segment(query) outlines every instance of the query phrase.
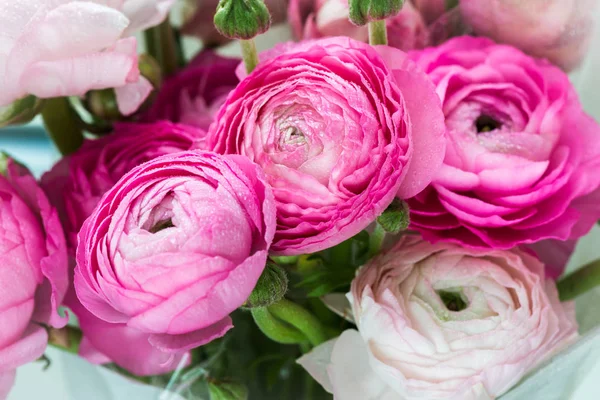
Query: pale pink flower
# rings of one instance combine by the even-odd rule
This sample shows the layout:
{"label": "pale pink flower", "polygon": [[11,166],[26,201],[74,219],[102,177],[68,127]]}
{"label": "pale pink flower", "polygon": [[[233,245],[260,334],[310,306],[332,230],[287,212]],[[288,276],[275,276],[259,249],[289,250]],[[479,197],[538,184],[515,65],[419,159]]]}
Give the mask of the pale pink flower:
{"label": "pale pink flower", "polygon": [[391,250],[376,257],[359,271],[348,296],[358,330],[346,330],[340,337],[318,347],[298,361],[338,400],[371,399],[376,400],[406,400],[429,399],[452,400],[491,400],[503,394],[540,363],[574,341],[578,337],[573,303],[560,303],[555,284],[544,277],[544,266],[534,257],[520,250],[470,250],[451,244],[430,244],[415,236],[405,236]]}
{"label": "pale pink flower", "polygon": [[490,37],[496,41],[512,45],[534,56],[547,59],[567,71],[571,70],[579,64],[587,52],[594,29],[595,11],[599,0],[491,0],[487,1],[475,0],[460,0],[460,9],[466,23],[470,24],[477,34]]}
{"label": "pale pink flower", "polygon": [[164,18],[173,0],[123,0],[119,1],[45,0],[0,0],[0,27],[2,31],[0,45],[0,106],[4,106],[27,95],[34,95],[41,98],[82,95],[92,89],[115,88],[120,110],[126,115],[133,113],[152,90],[150,83],[138,73],[136,39],[128,36],[135,31],[159,22]]}

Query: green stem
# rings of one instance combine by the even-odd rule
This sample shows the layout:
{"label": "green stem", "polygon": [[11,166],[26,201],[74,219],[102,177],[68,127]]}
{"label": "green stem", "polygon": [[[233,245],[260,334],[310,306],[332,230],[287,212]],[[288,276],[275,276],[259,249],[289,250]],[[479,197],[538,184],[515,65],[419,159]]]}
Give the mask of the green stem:
{"label": "green stem", "polygon": [[247,40],[240,40],[242,51],[243,58],[247,73],[249,74],[255,69],[259,62],[258,55],[254,39]]}
{"label": "green stem", "polygon": [[293,326],[304,334],[304,335],[313,346],[316,346],[326,341],[328,338],[320,322],[315,316],[299,305],[287,299],[281,299],[279,302],[275,303],[268,307],[269,311],[277,318]]}
{"label": "green stem", "polygon": [[78,122],[80,119],[69,103],[69,99],[66,97],[47,99],[41,112],[46,130],[62,155],[68,155],[76,151],[83,143],[84,139],[83,134]]}
{"label": "green stem", "polygon": [[387,29],[385,20],[376,20],[378,21],[373,21],[368,24],[369,38],[369,43],[372,45],[388,45],[387,33]]}
{"label": "green stem", "polygon": [[255,322],[260,329],[267,337],[276,342],[286,344],[293,344],[302,343],[307,340],[303,333],[292,326],[278,319],[269,311],[267,307],[263,307],[257,308],[250,309]]}
{"label": "green stem", "polygon": [[595,260],[560,280],[557,284],[557,289],[558,289],[561,301],[566,301],[571,300],[584,293],[600,285],[600,260]]}
{"label": "green stem", "polygon": [[146,34],[146,40],[148,52],[158,63],[160,65],[163,77],[169,76],[175,73],[178,68],[179,50],[174,30],[168,18],[163,23],[149,30],[149,33]]}
{"label": "green stem", "polygon": [[368,258],[371,258],[378,254],[381,250],[386,233],[383,227],[377,222],[373,232],[369,238],[369,247]]}

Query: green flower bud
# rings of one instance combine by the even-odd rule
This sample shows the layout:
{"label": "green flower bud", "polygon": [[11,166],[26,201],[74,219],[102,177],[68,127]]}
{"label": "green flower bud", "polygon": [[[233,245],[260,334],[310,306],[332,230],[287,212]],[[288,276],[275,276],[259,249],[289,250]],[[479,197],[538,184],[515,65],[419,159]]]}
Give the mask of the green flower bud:
{"label": "green flower bud", "polygon": [[249,308],[266,307],[282,299],[286,292],[288,287],[288,279],[284,270],[275,264],[268,263],[258,281],[254,289],[243,307]]}
{"label": "green flower bud", "polygon": [[242,39],[247,40],[265,32],[270,28],[271,22],[271,17],[267,8],[262,0],[220,0],[216,13],[214,17],[214,23],[218,31],[224,36],[231,39]]}
{"label": "green flower bud", "polygon": [[349,10],[350,20],[356,25],[361,26],[373,21],[386,19],[386,18],[397,15],[400,11],[404,3],[404,0],[349,0]]}
{"label": "green flower bud", "polygon": [[43,105],[44,101],[32,95],[30,95],[21,99],[17,100],[9,105],[4,107],[0,107],[0,128],[11,125],[25,124],[31,121],[40,111]]}
{"label": "green flower bud", "polygon": [[377,221],[386,232],[395,234],[408,228],[410,221],[408,205],[402,200],[395,198],[391,204],[387,208],[377,219]]}
{"label": "green flower bud", "polygon": [[208,385],[211,400],[248,400],[248,390],[246,386],[240,383],[232,382],[223,382],[211,381]]}
{"label": "green flower bud", "polygon": [[2,151],[0,151],[0,174],[6,176],[8,165],[10,158],[10,156],[6,153]]}

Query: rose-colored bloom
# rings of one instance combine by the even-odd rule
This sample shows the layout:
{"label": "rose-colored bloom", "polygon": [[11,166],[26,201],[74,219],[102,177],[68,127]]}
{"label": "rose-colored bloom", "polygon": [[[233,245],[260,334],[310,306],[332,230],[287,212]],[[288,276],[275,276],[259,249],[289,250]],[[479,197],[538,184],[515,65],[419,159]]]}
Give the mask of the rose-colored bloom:
{"label": "rose-colored bloom", "polygon": [[444,14],[446,11],[448,0],[411,0],[414,6],[420,13],[424,19],[427,24],[431,24]]}
{"label": "rose-colored bloom", "polygon": [[239,82],[235,72],[237,67],[240,63],[239,59],[221,57],[211,50],[205,50],[197,56],[182,70],[164,82],[161,87],[157,97],[152,106],[142,119],[147,121],[168,120],[198,127],[207,130],[229,93]]}
{"label": "rose-colored bloom", "polygon": [[453,244],[430,244],[417,237],[406,236],[389,252],[379,255],[360,270],[348,295],[358,329],[344,332],[340,338],[324,344],[298,361],[339,400],[368,399],[405,400],[420,399],[491,400],[504,393],[541,362],[578,338],[573,302],[561,304],[553,281],[544,279],[544,267],[536,258],[520,250],[468,250]]}
{"label": "rose-colored bloom", "polygon": [[66,243],[56,210],[52,207],[30,172],[9,159],[2,159],[6,164],[5,175],[0,174],[0,398],[4,399],[13,383],[15,368],[35,360],[43,354],[47,341],[47,334],[42,324],[59,328],[65,325],[67,320],[58,314],[58,308],[66,292],[68,285]]}
{"label": "rose-colored bloom", "polygon": [[412,56],[426,71],[437,86],[446,118],[448,144],[444,164],[429,188],[410,200],[412,226],[430,241],[448,240],[470,246],[509,249],[520,243],[532,243],[545,239],[575,239],[585,234],[600,217],[600,126],[584,113],[569,79],[562,71],[546,62],[533,59],[514,48],[496,44],[485,38],[462,37],[454,39],[439,47],[416,52]]}
{"label": "rose-colored bloom", "polygon": [[[231,40],[223,36],[216,30],[213,20],[218,4],[220,0],[185,0],[184,15],[184,23],[181,29],[182,33],[186,35],[198,36],[203,42],[206,47],[211,47],[229,42]],[[286,18],[287,0],[264,0],[269,10],[273,24],[284,22]]]}
{"label": "rose-colored bloom", "polygon": [[77,235],[85,219],[89,217],[103,195],[126,173],[140,164],[166,154],[202,147],[205,132],[198,129],[165,121],[153,123],[123,123],[115,125],[114,132],[98,140],[87,140],[78,151],[60,161],[42,177],[42,184],[53,204],[58,208],[65,229],[69,247],[74,253],[77,243]]}
{"label": "rose-colored bloom", "polygon": [[160,157],[134,168],[106,193],[91,216],[85,222],[80,232],[74,282],[79,301],[96,317],[114,324],[122,324],[147,334],[149,343],[164,352],[178,353],[199,346],[225,334],[233,326],[229,314],[243,304],[249,296],[264,268],[275,228],[275,208],[271,190],[265,183],[262,171],[247,158],[233,155],[223,156],[208,152],[197,151],[177,153]]}
{"label": "rose-colored bloom", "polygon": [[99,364],[114,363],[125,369],[136,376],[147,376],[158,375],[170,372],[189,361],[189,355],[185,352],[173,354],[159,349],[151,345],[149,341],[150,334],[128,327],[123,323],[112,323],[106,322],[96,317],[81,305],[72,288],[65,299],[65,305],[76,314],[83,337],[79,346],[79,355],[93,364]]}
{"label": "rose-colored bloom", "polygon": [[477,34],[487,36],[497,41],[515,46],[536,57],[546,58],[567,71],[573,69],[580,63],[589,47],[594,28],[594,13],[599,0],[529,0],[525,1],[505,0],[492,0],[483,2],[479,0],[460,0],[461,12],[466,22],[471,25]]}
{"label": "rose-colored bloom", "polygon": [[[288,18],[297,39],[312,39],[330,36],[347,36],[359,41],[368,42],[368,30],[367,26],[360,27],[352,24],[349,18],[349,11],[348,0],[291,0],[288,9]],[[405,3],[400,13],[387,19],[388,37],[389,45],[404,50],[421,49],[429,43],[428,31],[421,16],[410,3]]]}
{"label": "rose-colored bloom", "polygon": [[390,203],[395,193],[404,199],[413,196],[428,184],[440,165],[445,147],[443,121],[439,101],[429,80],[400,50],[385,46],[374,47],[348,38],[338,37],[298,43],[287,43],[261,55],[263,61],[228,97],[209,133],[209,147],[220,153],[243,154],[264,168],[274,192],[278,208],[278,227],[272,251],[287,255],[309,253],[333,246],[353,236],[369,225]]}
{"label": "rose-colored bloom", "polygon": [[138,29],[143,29],[162,20],[174,0],[129,0],[113,2],[108,6],[106,1],[52,0],[0,0],[0,23],[3,33],[3,40],[0,52],[0,107],[30,94],[42,98],[47,98],[72,95],[82,95],[91,89],[115,88],[120,110],[127,115],[136,110],[150,92],[151,86],[147,80],[139,75],[135,38],[128,36]]}

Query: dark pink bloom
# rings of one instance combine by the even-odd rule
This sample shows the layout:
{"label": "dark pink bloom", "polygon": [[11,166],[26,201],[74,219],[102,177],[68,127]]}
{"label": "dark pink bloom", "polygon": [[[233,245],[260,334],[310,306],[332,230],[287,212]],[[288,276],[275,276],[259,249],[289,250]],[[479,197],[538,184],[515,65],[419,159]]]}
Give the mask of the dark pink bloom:
{"label": "dark pink bloom", "polygon": [[446,118],[448,144],[444,164],[429,187],[410,201],[413,227],[431,241],[447,240],[471,247],[487,247],[507,249],[523,243],[532,243],[547,239],[575,239],[585,234],[600,217],[600,126],[584,112],[568,77],[560,70],[547,62],[531,58],[513,47],[498,45],[485,38],[460,37],[439,47],[413,53],[412,58],[424,68],[437,87]]}
{"label": "dark pink bloom", "polygon": [[206,132],[195,128],[162,121],[155,123],[141,124],[125,123],[117,124],[111,134],[100,139],[86,141],[80,149],[72,155],[64,158],[42,177],[42,184],[54,204],[59,210],[70,249],[74,252],[77,242],[77,234],[84,221],[92,212],[101,198],[123,175],[136,166],[165,154],[187,150],[193,147],[201,147]]}
{"label": "dark pink bloom", "polygon": [[222,57],[210,50],[205,50],[197,56],[182,70],[164,82],[151,108],[145,114],[142,120],[149,121],[167,120],[178,123],[183,123],[207,130],[213,121],[216,114],[230,91],[240,82],[235,73],[236,68],[240,63],[240,59],[226,58]]}
{"label": "dark pink bloom", "polygon": [[247,158],[233,155],[224,156],[209,152],[191,151],[171,154],[154,159],[131,170],[105,194],[92,214],[85,222],[79,235],[74,283],[78,298],[86,309],[103,321],[132,329],[146,335],[149,343],[162,352],[178,354],[206,343],[225,334],[233,326],[229,315],[247,300],[265,266],[268,252],[275,231],[275,208],[271,190],[266,184],[262,171]]}
{"label": "dark pink bloom", "polygon": [[262,62],[255,71],[244,79],[227,99],[209,133],[209,147],[218,152],[245,155],[263,168],[274,191],[278,209],[278,226],[272,251],[288,255],[315,252],[335,245],[353,236],[369,225],[390,203],[396,194],[403,198],[412,197],[426,187],[442,161],[445,146],[443,119],[438,98],[429,80],[400,50],[385,46],[374,47],[348,38],[337,37],[298,43],[287,43],[261,55]]}

